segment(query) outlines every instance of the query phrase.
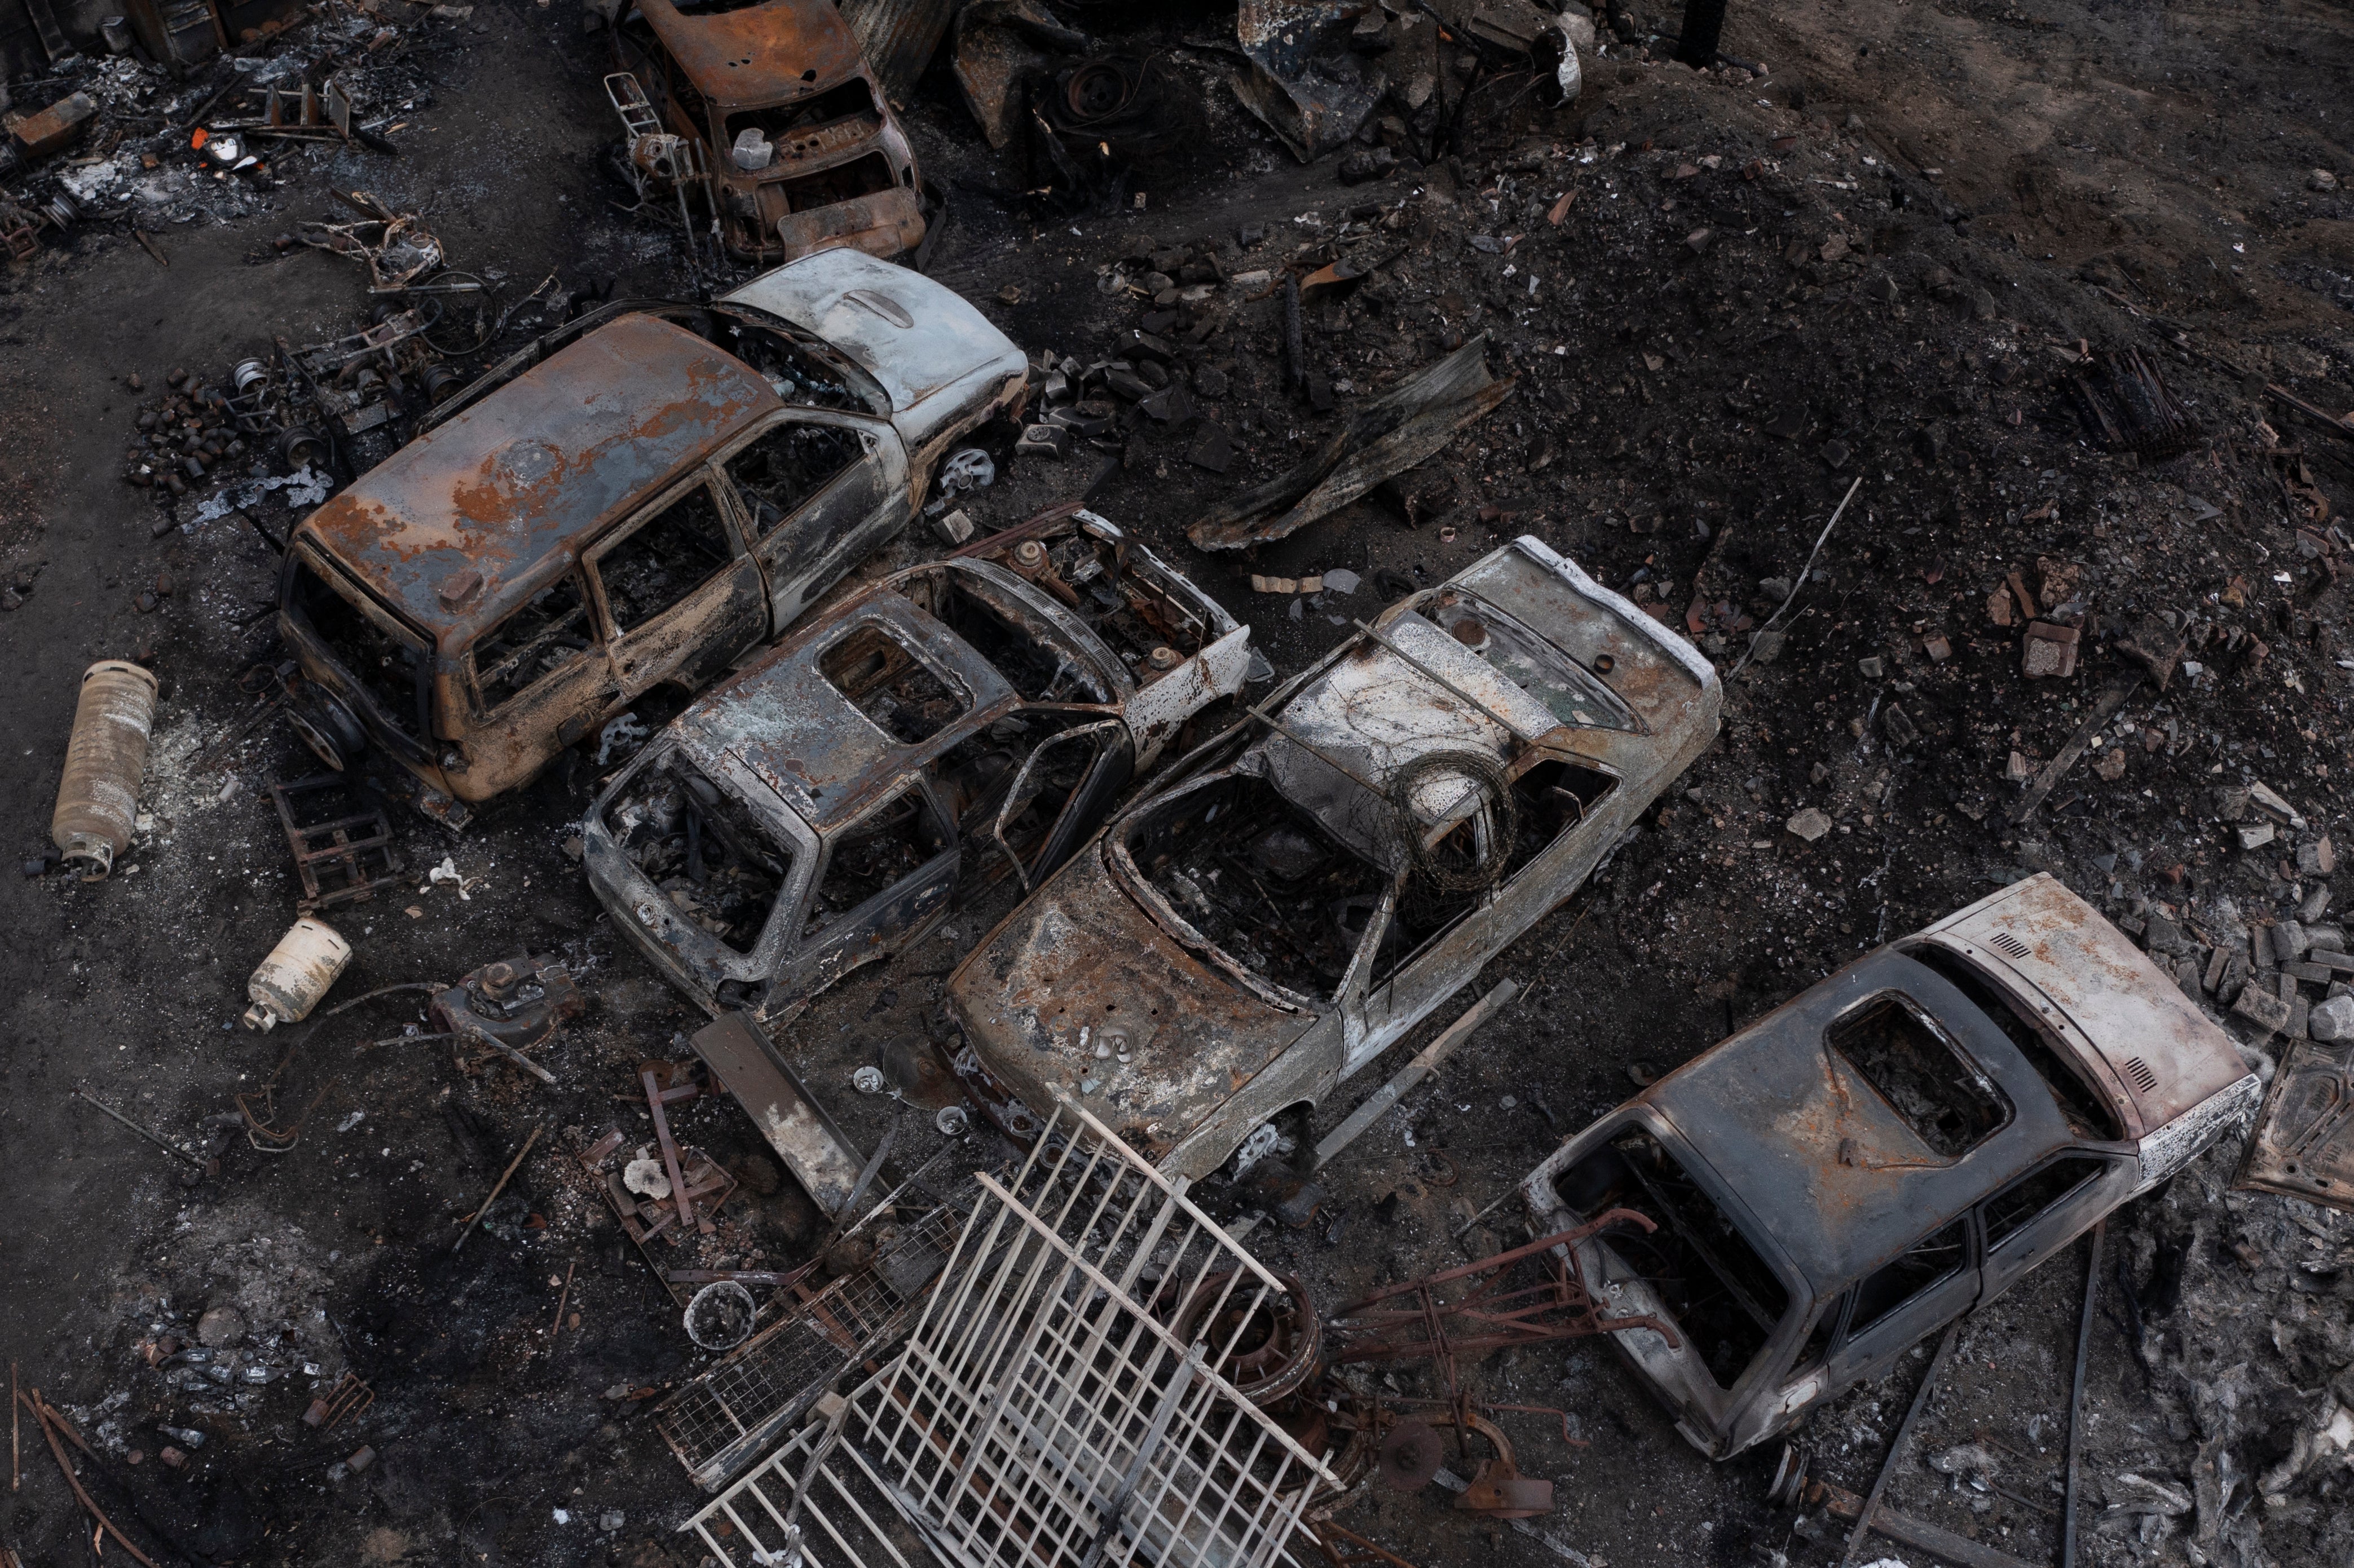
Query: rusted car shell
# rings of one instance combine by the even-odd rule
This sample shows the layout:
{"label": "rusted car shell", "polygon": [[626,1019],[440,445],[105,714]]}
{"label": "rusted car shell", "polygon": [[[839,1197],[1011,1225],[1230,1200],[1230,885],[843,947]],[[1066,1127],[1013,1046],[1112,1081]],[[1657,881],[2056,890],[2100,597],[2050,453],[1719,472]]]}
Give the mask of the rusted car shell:
{"label": "rusted car shell", "polygon": [[[723,986],[757,991],[762,1021],[785,1019],[854,968],[885,958],[919,932],[955,889],[954,868],[868,920],[873,939],[849,948],[835,940],[813,958],[795,954],[788,922],[774,921],[751,953],[736,952],[684,918],[625,854],[606,821],[607,807],[672,748],[683,753],[707,778],[733,792],[795,851],[790,882],[777,894],[776,907],[790,911],[804,899],[816,875],[822,841],[901,790],[936,758],[1024,706],[1022,697],[985,659],[899,591],[917,577],[947,572],[970,575],[1090,676],[1099,700],[1043,705],[1072,716],[1127,721],[1129,706],[1182,679],[1197,662],[1208,673],[1189,687],[1195,706],[1239,688],[1247,657],[1246,631],[1218,609],[1215,619],[1232,630],[1187,664],[1142,686],[1090,629],[1043,591],[991,560],[964,556],[896,574],[827,611],[727,683],[699,697],[607,788],[584,821],[584,859],[593,888],[620,927],[666,976],[715,1015],[726,1010]],[[880,625],[967,697],[961,716],[917,746],[901,745],[865,718],[821,672],[819,659],[856,627]],[[1149,768],[1161,739],[1135,736],[1128,743],[1132,768]]]}
{"label": "rusted car shell", "polygon": [[[698,461],[720,439],[783,404],[764,378],[696,335],[652,315],[625,315],[507,385],[497,400],[460,416],[411,442],[313,513],[298,532],[445,653],[454,653],[573,567],[581,539]],[[441,591],[469,571],[481,573],[481,587],[453,607]]]}
{"label": "rusted car shell", "polygon": [[[1384,610],[1373,628],[1405,656],[1360,633],[1264,703],[1282,729],[1206,747],[1186,764],[1186,776],[1126,812],[994,929],[949,978],[949,1001],[970,1054],[967,1071],[1033,1107],[1073,1093],[1173,1174],[1198,1178],[1216,1170],[1256,1127],[1293,1106],[1316,1104],[1410,1030],[1505,946],[1576,889],[1655,797],[1714,736],[1721,694],[1712,668],[1681,639],[1532,536],[1522,536],[1435,589]],[[1617,785],[1585,819],[1383,985],[1368,989],[1363,953],[1338,999],[1311,997],[1283,988],[1228,957],[1165,902],[1127,854],[1123,828],[1179,795],[1241,771],[1262,775],[1375,863],[1392,867],[1395,857],[1351,775],[1378,782],[1417,754],[1437,749],[1477,749],[1527,764],[1552,755],[1614,777]],[[1448,637],[1422,636],[1412,608],[1456,586],[1472,588],[1499,609],[1517,604],[1548,640],[1627,676],[1632,728],[1581,727],[1560,720]],[[1091,1018],[1140,998],[1142,1031],[1125,1033],[1128,1061],[1104,1050]]]}
{"label": "rusted car shell", "polygon": [[[725,212],[721,225],[730,251],[743,260],[790,259],[840,246],[885,259],[915,249],[925,231],[911,146],[846,22],[832,0],[785,0],[709,14],[684,15],[667,0],[636,0],[637,10],[703,102],[710,121],[699,121],[681,103],[673,124],[684,124],[702,144],[714,184],[757,211],[750,236],[738,233],[740,214]],[[758,172],[737,168],[718,131],[730,111],[787,106],[827,93],[854,78],[866,81],[877,121],[872,135],[817,138],[821,145]],[[880,154],[893,176],[887,189],[813,208],[790,210],[787,184]],[[648,91],[669,97],[661,84],[648,81]]]}
{"label": "rusted car shell", "polygon": [[763,274],[725,295],[722,302],[758,308],[846,355],[880,386],[890,405],[890,417],[908,450],[919,489],[947,447],[988,418],[1015,415],[1027,390],[1026,363],[1021,351],[968,301],[931,279],[855,250],[834,249],[804,258]]}
{"label": "rusted car shell", "polygon": [[[1861,958],[1672,1073],[1569,1140],[1523,1179],[1522,1198],[1542,1232],[1581,1223],[1555,1183],[1638,1125],[1659,1140],[1779,1278],[1790,1303],[1777,1328],[1731,1388],[1720,1387],[1697,1348],[1641,1330],[1611,1336],[1698,1449],[1723,1459],[1794,1424],[1806,1409],[1882,1372],[1905,1348],[2062,1248],[2105,1214],[2159,1181],[2253,1110],[2257,1086],[2220,1029],[2191,1010],[2163,1022],[2182,1082],[2160,1084],[2138,1103],[2177,1107],[2156,1128],[2124,1119],[2134,1100],[2115,1080],[2084,1074],[2133,1136],[2115,1142],[2089,1138],[2002,1027],[1949,980],[1904,951],[1933,944],[1959,957],[2019,1013],[2052,1022],[2081,1067],[2137,1045],[2116,1026],[2153,1027],[2181,992],[2095,912],[2046,875],[2005,889],[1914,937]],[[1792,1362],[1819,1313],[1835,1313],[1856,1283],[2052,1159],[2071,1152],[2098,1160],[2106,1169],[2074,1196],[2027,1258],[2005,1258],[2002,1277],[1988,1285],[1988,1258],[1976,1218],[1970,1220],[1970,1289],[1900,1337],[1847,1354],[1843,1339],[1810,1367]],[[1828,1041],[1834,1022],[1892,994],[1908,999],[1984,1072],[2004,1101],[2005,1120],[1957,1157],[1940,1157]],[[2078,988],[2066,1016],[1999,953],[1954,933],[2003,930],[2039,932],[2047,964],[2082,976],[2092,960],[2107,967],[2113,987],[2143,994],[2130,1006]],[[1672,1315],[1657,1289],[1604,1239],[1579,1244],[1579,1265],[1614,1315]]]}

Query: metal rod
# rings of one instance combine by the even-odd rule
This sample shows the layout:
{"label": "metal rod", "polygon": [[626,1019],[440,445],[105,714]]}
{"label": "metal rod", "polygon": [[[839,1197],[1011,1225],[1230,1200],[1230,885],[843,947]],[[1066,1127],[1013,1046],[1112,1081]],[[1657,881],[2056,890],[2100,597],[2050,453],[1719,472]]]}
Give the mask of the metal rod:
{"label": "metal rod", "polygon": [[2075,1568],[2077,1499],[2084,1433],[2081,1408],[2105,1234],[2105,1217],[2094,1227],[2077,1342],[2069,1408],[2068,1444],[2060,1568]]}
{"label": "metal rod", "polygon": [[1915,1423],[1925,1406],[1956,1341],[1962,1319],[1956,1319],[1946,1330],[1902,1423],[1870,1493],[1864,1498],[1839,1561],[1840,1568],[1847,1568],[1865,1537],[1871,1531],[1875,1511]]}
{"label": "metal rod", "polygon": [[103,1532],[113,1536],[135,1560],[146,1568],[156,1568],[156,1564],[111,1522],[82,1487],[62,1446],[58,1441],[45,1406],[36,1403],[34,1411],[44,1436],[71,1490]]}
{"label": "metal rod", "polygon": [[563,1325],[565,1308],[568,1301],[568,1293],[577,1266],[577,1259],[567,1262],[567,1267],[563,1287],[550,1331],[551,1343],[560,1331]]}
{"label": "metal rod", "polygon": [[20,1415],[18,1409],[18,1363],[13,1357],[10,1363],[11,1389],[11,1448],[12,1472],[11,1491],[21,1490],[21,1466]]}
{"label": "metal rod", "polygon": [[1248,714],[1265,723],[1287,739],[1350,779],[1374,795],[1381,796],[1386,792],[1351,768],[1312,743],[1301,737],[1261,705],[1252,705],[1246,710]]}
{"label": "metal rod", "polygon": [[1862,476],[1859,475],[1830,517],[1816,542],[1792,589],[1774,614],[1752,639],[1750,644],[1725,679],[1738,675],[1750,661],[1759,639],[1776,627],[1810,578],[1816,559],[1862,482]]}
{"label": "metal rod", "polygon": [[91,1105],[114,1120],[171,1154],[201,1171],[207,1168],[207,1160],[179,1147],[158,1133],[132,1120],[120,1112],[77,1087],[71,1095]]}
{"label": "metal rod", "polygon": [[693,1201],[686,1192],[676,1146],[670,1128],[662,1097],[662,1090],[653,1071],[649,1068],[641,1071],[641,1083],[647,1100],[659,1147],[682,1229],[694,1227],[695,1221]]}
{"label": "metal rod", "polygon": [[1519,991],[1518,981],[1508,978],[1477,1001],[1388,1081],[1359,1106],[1334,1130],[1316,1145],[1311,1170],[1321,1168],[1361,1135],[1441,1064],[1497,1009],[1510,1002]]}
{"label": "metal rod", "polygon": [[461,1248],[496,1199],[539,1137],[541,1129],[535,1126],[486,1198],[467,1222],[464,1229],[451,1248],[452,1255]]}
{"label": "metal rod", "polygon": [[1400,648],[1362,619],[1353,620],[1359,631],[1460,699],[1479,709],[1507,732],[1508,736],[1517,736],[1518,732],[1511,721],[1483,701]]}

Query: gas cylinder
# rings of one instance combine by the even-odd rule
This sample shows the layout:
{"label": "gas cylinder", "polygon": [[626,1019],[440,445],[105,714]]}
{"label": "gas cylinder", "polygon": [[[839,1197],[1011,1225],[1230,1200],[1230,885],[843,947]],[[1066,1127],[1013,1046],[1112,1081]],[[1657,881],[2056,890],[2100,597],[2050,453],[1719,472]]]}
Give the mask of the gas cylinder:
{"label": "gas cylinder", "polygon": [[308,1015],[349,962],[352,948],[334,928],[315,917],[304,916],[294,923],[249,979],[248,992],[251,1004],[242,1016],[246,1029],[265,1033],[281,1022],[298,1022]]}
{"label": "gas cylinder", "polygon": [[103,878],[133,837],[140,783],[150,739],[158,687],[155,675],[133,663],[104,659],[85,671],[52,823],[52,839],[68,863],[78,863],[87,879]]}

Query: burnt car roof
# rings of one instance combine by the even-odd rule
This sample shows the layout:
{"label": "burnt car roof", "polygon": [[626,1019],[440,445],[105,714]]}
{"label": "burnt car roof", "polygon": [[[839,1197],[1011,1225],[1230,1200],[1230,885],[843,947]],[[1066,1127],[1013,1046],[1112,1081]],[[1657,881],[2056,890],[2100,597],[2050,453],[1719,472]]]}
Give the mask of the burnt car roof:
{"label": "burnt car roof", "polygon": [[[764,378],[700,337],[657,317],[631,313],[579,340],[452,419],[407,445],[312,514],[298,535],[316,539],[374,594],[438,640],[458,640],[495,624],[561,571],[596,527],[671,480],[726,437],[782,404]],[[454,609],[441,600],[441,586],[470,568],[481,572],[482,588]]]}
{"label": "burnt car roof", "polygon": [[771,0],[769,4],[703,15],[685,15],[666,0],[638,0],[639,10],[700,92],[720,110],[772,105],[826,90],[858,71],[863,60],[857,41],[831,0]]}
{"label": "burnt car roof", "polygon": [[[895,589],[918,567],[893,577],[794,634],[731,680],[698,699],[673,723],[683,749],[709,773],[722,753],[734,756],[820,832],[857,814],[890,784],[1018,705],[1018,694],[989,661],[939,620]],[[959,717],[919,743],[903,744],[874,724],[821,672],[820,660],[841,639],[868,626],[880,628],[940,674],[961,686],[970,701]],[[953,562],[951,569],[984,576],[1016,598],[1026,597],[1020,579],[985,562]],[[1073,656],[1090,656],[1074,639]]]}
{"label": "burnt car roof", "polygon": [[[1843,1288],[2075,1139],[2057,1102],[1998,1025],[1941,976],[1891,948],[1858,959],[1649,1087],[1628,1104],[1650,1107],[1675,1129],[1684,1148],[1713,1173],[1723,1192],[1741,1205],[1821,1295]],[[1967,1051],[2009,1102],[2009,1119],[1957,1158],[1940,1159],[1828,1040],[1829,1025],[1855,1005],[1891,991],[1911,997]]]}

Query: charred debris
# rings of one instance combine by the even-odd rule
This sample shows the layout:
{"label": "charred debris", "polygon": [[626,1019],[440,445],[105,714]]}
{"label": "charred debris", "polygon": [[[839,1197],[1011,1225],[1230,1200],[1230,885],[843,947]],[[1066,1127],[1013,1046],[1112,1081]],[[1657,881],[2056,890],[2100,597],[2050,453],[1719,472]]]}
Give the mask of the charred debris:
{"label": "charred debris", "polygon": [[[343,334],[229,346],[139,397],[121,470],[154,537],[246,530],[270,553],[266,601],[236,611],[231,698],[195,712],[154,639],[86,666],[74,702],[48,842],[24,862],[61,900],[122,896],[174,832],[168,819],[265,796],[289,895],[225,1028],[271,1041],[274,1064],[176,1121],[107,1085],[66,1114],[136,1139],[188,1194],[181,1234],[211,1261],[196,1297],[151,1285],[126,1365],[43,1369],[11,1393],[95,1552],[144,1563],[264,1561],[316,1491],[356,1510],[561,1380],[593,1379],[596,1441],[650,1431],[677,1462],[658,1477],[599,1479],[578,1447],[532,1505],[602,1563],[827,1568],[1206,1568],[1455,1563],[1511,1532],[1536,1559],[1594,1568],[1575,1456],[1602,1443],[1652,1453],[1677,1440],[1751,1485],[1733,1561],[2272,1563],[2265,1542],[2337,1540],[2354,1453],[2354,947],[2334,906],[2330,765],[2257,769],[2213,714],[2217,688],[2326,681],[2319,609],[2354,546],[2330,521],[2343,417],[2250,371],[2313,448],[2260,418],[2223,437],[2179,366],[2242,369],[2159,322],[2136,344],[2047,342],[2042,432],[2140,477],[2093,536],[2127,536],[2136,505],[2223,514],[2183,485],[2250,475],[2286,522],[2271,579],[2226,576],[2202,598],[2127,592],[2134,574],[2008,540],[1927,559],[1874,499],[1866,421],[1819,418],[1797,388],[1728,382],[1712,399],[1824,502],[1793,549],[1744,535],[1762,485],[1670,504],[1619,489],[1543,501],[1579,461],[1562,340],[1541,329],[1577,202],[1694,191],[1708,217],[1676,240],[1677,268],[1844,287],[1869,252],[1846,228],[1743,248],[1804,182],[1935,200],[1914,164],[1800,175],[1796,135],[1742,152],[1655,155],[1567,119],[1594,77],[1675,58],[1694,93],[1771,79],[1718,49],[1723,6],[1657,36],[1632,10],[1250,0],[1171,39],[1106,26],[1102,7],[1039,0],[638,0],[589,5],[615,220],[663,249],[673,286],[634,298],[551,267],[532,285],[451,253],[429,211],[402,209],[347,176],[400,153],[401,117],[434,101],[429,66],[468,6],[150,6],[51,49],[48,0],[31,0],[48,74],[20,71],[0,176],[0,235],[17,263],[112,236],[171,266],[166,224],[313,207],[251,258],[340,269],[361,301]],[[1840,858],[1911,783],[1990,850],[1908,936],[1877,916],[1814,980],[1684,933],[1644,937],[1646,904],[1670,880],[1733,882],[1739,848],[1887,879]],[[1060,291],[1039,276],[970,298],[936,265],[968,203],[1033,224],[1138,222],[1207,111],[1194,88],[1216,80],[1336,196],[1301,230],[1140,228],[1081,282],[1059,341],[1022,343],[996,323]],[[273,1260],[263,1173],[342,1167],[355,1131],[396,1160],[428,1106],[466,1192],[371,1240],[386,1256],[356,1313],[314,1263]],[[1672,948],[1723,1036],[1670,1071],[1648,1057],[1590,1076],[1575,1117],[1529,1042],[1564,978]],[[1793,787],[1769,761],[1768,701],[1806,707],[1789,681],[1851,597],[1902,567],[1899,628],[1854,660],[1861,706]],[[2069,863],[2096,789],[2195,774],[2182,809],[2208,837]],[[1858,296],[2009,333],[1988,291],[1928,263]],[[928,177],[915,128],[952,105],[1024,185]],[[1532,1388],[1522,1373],[1575,1343],[1603,1345],[1661,1414],[1651,1450],[1597,1391],[1596,1362]],[[1459,1091],[1531,1152],[1514,1170],[1417,1136]],[[2266,1314],[2281,1365],[2200,1365],[2184,1352],[2215,1316]],[[528,905],[561,855],[578,932],[466,923]],[[2056,1367],[2022,1422],[1979,1377],[1982,1351]],[[529,1532],[496,1496],[450,1526],[472,1558]],[[1347,1250],[1406,1210],[1431,1233],[1409,1264]],[[1992,768],[1935,756],[1966,726],[1998,737]],[[1651,408],[1678,345],[1611,392]],[[137,591],[152,615],[207,587],[164,576]],[[2059,1290],[2071,1305],[2041,1347],[2018,1325]],[[1618,953],[1578,949],[1579,923],[1606,909]],[[1512,113],[1559,132],[1483,149]],[[361,1561],[428,1549],[388,1524]]]}

